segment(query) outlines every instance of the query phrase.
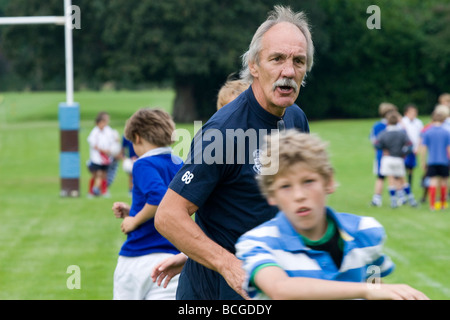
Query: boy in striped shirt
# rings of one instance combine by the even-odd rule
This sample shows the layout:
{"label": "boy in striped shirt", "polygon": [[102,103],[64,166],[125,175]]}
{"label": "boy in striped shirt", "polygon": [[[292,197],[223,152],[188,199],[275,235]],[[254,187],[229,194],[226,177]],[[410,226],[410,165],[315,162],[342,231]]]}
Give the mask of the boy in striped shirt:
{"label": "boy in striped shirt", "polygon": [[[276,217],[242,235],[236,244],[236,256],[242,260],[247,279],[244,286],[251,298],[258,299],[350,299],[354,298],[373,299],[428,299],[424,294],[406,285],[390,284],[381,284],[380,277],[384,277],[393,271],[394,265],[390,259],[381,252],[385,236],[384,229],[375,219],[346,213],[339,213],[326,206],[326,197],[335,190],[333,171],[324,143],[317,136],[300,133],[293,129],[286,132],[270,136],[267,143],[272,154],[262,153],[260,162],[267,165],[262,167],[258,180],[261,190],[271,205],[276,205],[280,210]],[[278,171],[275,175],[265,174],[265,170],[274,166],[273,161],[278,161]]]}

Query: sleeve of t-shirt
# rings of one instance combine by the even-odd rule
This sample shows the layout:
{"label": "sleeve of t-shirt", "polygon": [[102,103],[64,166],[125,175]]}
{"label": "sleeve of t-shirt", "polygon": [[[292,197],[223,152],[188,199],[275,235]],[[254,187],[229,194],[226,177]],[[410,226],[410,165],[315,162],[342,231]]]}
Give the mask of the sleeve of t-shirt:
{"label": "sleeve of t-shirt", "polygon": [[[385,229],[383,227],[377,220],[371,217],[364,217],[360,220],[359,229],[360,229],[358,236],[360,243],[364,244],[367,248],[371,248],[369,251],[368,260],[370,261],[367,266],[370,268],[377,267],[377,269],[372,270],[381,277],[384,277],[392,273],[395,268],[395,265],[391,259],[383,252],[383,248],[386,237]],[[371,276],[369,268],[367,277]]]}
{"label": "sleeve of t-shirt", "polygon": [[95,129],[97,128],[93,128],[87,138],[87,140],[88,144],[92,147],[94,147],[96,143],[96,135],[97,131]]}
{"label": "sleeve of t-shirt", "polygon": [[242,266],[246,274],[246,279],[244,283],[244,288],[248,293],[250,297],[254,297],[260,291],[254,282],[255,275],[262,269],[269,266],[276,266],[281,268],[273,254],[273,250],[270,249],[266,243],[257,237],[251,235],[258,230],[254,229],[239,238],[235,246],[236,248],[236,256],[243,262]]}
{"label": "sleeve of t-shirt", "polygon": [[156,168],[144,162],[137,161],[135,164],[136,168],[133,168],[133,182],[140,191],[145,195],[146,203],[150,205],[159,205],[167,190],[167,186]]}
{"label": "sleeve of t-shirt", "polygon": [[423,145],[428,146],[429,142],[429,136],[426,132],[422,134],[422,138],[421,143]]}
{"label": "sleeve of t-shirt", "polygon": [[169,188],[196,205],[196,206],[201,207],[220,181],[226,175],[227,167],[224,157],[222,161],[209,161],[205,158],[205,154],[210,154],[209,151],[215,142],[217,151],[225,150],[224,141],[213,140],[204,142],[202,136],[198,132],[191,144],[191,148],[184,165],[178,172],[170,183]]}

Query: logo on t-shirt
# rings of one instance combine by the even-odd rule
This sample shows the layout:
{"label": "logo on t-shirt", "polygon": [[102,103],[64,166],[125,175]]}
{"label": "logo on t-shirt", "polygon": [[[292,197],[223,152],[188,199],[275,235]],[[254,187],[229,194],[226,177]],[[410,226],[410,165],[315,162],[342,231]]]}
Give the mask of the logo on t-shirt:
{"label": "logo on t-shirt", "polygon": [[186,184],[189,184],[194,176],[195,175],[190,172],[191,171],[186,171],[184,175],[182,176],[181,181],[182,181]]}
{"label": "logo on t-shirt", "polygon": [[261,151],[258,149],[256,149],[253,153],[254,162],[253,169],[256,174],[261,174],[261,167],[262,165],[260,159],[260,155]]}

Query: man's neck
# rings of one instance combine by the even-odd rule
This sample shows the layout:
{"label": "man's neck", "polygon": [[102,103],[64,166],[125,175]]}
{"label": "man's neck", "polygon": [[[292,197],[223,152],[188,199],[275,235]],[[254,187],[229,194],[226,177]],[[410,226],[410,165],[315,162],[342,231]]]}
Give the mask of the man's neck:
{"label": "man's neck", "polygon": [[252,87],[253,93],[257,101],[262,108],[268,112],[276,116],[281,118],[284,114],[285,110],[285,108],[279,107],[269,103],[265,97],[264,93],[260,86],[254,82],[251,87]]}

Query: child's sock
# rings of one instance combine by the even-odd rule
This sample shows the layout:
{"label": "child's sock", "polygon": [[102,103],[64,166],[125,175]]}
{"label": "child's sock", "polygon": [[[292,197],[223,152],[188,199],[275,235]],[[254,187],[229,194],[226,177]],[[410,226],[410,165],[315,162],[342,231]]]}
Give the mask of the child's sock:
{"label": "child's sock", "polygon": [[108,184],[106,179],[102,179],[101,184],[101,194],[106,194],[108,190]]}
{"label": "child's sock", "polygon": [[91,178],[89,182],[89,194],[93,194],[93,188],[95,180],[94,178]]}
{"label": "child's sock", "polygon": [[408,194],[406,191],[406,189],[399,189],[401,190],[397,190],[397,194],[398,202],[401,206],[402,205],[406,203],[405,195],[409,195]]}
{"label": "child's sock", "polygon": [[434,186],[430,186],[428,189],[429,197],[430,204],[429,202],[429,204],[431,209],[434,210],[435,206],[436,194],[436,187]]}
{"label": "child's sock", "polygon": [[446,209],[444,208],[448,207],[447,200],[446,202],[447,196],[447,186],[441,186],[441,202],[442,206],[441,209]]}
{"label": "child's sock", "polygon": [[396,192],[396,191],[395,187],[393,187],[389,186],[389,191],[391,202],[391,208],[395,208],[398,207]]}
{"label": "child's sock", "polygon": [[374,206],[381,207],[382,205],[382,196],[379,194],[374,194],[372,200],[371,205]]}
{"label": "child's sock", "polygon": [[408,201],[411,206],[413,207],[417,206],[417,203],[415,199],[414,195],[411,191],[410,184],[405,184],[403,188],[404,192],[406,195],[407,200],[405,198],[405,202]]}

